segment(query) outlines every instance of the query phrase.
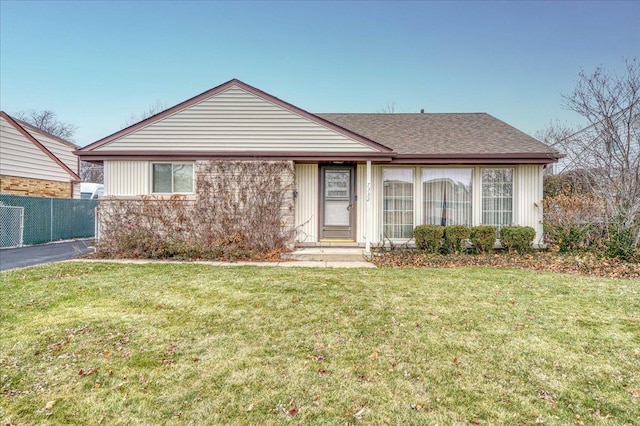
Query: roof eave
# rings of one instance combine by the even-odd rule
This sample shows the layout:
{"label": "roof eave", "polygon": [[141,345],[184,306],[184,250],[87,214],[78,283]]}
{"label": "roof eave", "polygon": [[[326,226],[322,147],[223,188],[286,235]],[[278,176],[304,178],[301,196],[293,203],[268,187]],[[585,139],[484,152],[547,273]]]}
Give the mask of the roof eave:
{"label": "roof eave", "polygon": [[417,164],[476,164],[480,163],[489,164],[548,164],[557,162],[563,155],[556,153],[541,152],[541,153],[459,153],[433,154],[399,154],[393,157],[392,163]]}
{"label": "roof eave", "polygon": [[168,151],[164,150],[144,151],[88,151],[78,150],[74,152],[84,161],[101,162],[107,160],[148,160],[163,161],[178,160],[176,161],[207,159],[234,160],[253,160],[257,159],[272,160],[319,161],[360,161],[391,162],[395,153],[367,152],[306,152],[294,151],[290,152],[284,151]]}

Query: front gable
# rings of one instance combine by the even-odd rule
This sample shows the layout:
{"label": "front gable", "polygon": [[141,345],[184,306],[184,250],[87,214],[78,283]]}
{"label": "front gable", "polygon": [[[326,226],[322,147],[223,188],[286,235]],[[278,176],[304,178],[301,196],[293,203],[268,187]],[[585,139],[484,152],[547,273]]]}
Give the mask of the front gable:
{"label": "front gable", "polygon": [[[6,113],[0,112],[0,174],[10,176],[66,182],[73,181],[79,183],[80,179],[75,171],[70,168],[42,143]],[[68,153],[72,155],[72,148],[68,148]]]}
{"label": "front gable", "polygon": [[349,131],[236,80],[222,85],[83,149],[81,154],[91,151],[96,154],[107,154],[111,152],[147,154],[166,152],[221,153],[242,153],[259,156],[263,153],[281,153],[290,155],[294,153],[315,153],[388,154],[391,149]]}

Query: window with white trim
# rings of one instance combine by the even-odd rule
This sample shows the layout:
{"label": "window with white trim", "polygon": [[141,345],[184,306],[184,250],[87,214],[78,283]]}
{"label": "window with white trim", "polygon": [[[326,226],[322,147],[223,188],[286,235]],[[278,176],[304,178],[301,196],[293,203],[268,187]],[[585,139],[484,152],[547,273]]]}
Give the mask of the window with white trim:
{"label": "window with white trim", "polygon": [[384,237],[393,240],[408,240],[412,238],[413,230],[416,224],[461,225],[471,226],[482,224],[495,226],[499,229],[504,226],[513,224],[514,216],[514,168],[457,167],[445,168],[414,166],[382,168],[383,191],[382,196],[382,222]]}
{"label": "window with white trim", "polygon": [[491,225],[499,227],[510,225],[513,223],[513,169],[499,168],[493,169],[482,169],[482,223],[485,225]]}
{"label": "window with white trim", "polygon": [[386,168],[382,170],[383,178],[383,231],[385,236],[390,239],[408,239],[412,238],[414,225],[414,208],[413,204],[414,172],[413,168],[406,169],[398,168]]}
{"label": "window with white trim", "polygon": [[473,169],[455,168],[444,169],[430,168],[422,168],[423,224],[452,225],[472,226],[472,183]]}
{"label": "window with white trim", "polygon": [[188,194],[194,192],[194,167],[193,163],[152,163],[152,192],[160,194]]}

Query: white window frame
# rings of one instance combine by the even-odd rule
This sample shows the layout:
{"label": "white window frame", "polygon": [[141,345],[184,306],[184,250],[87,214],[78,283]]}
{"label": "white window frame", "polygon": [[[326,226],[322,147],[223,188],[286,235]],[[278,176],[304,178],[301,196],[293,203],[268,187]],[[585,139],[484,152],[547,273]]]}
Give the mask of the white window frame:
{"label": "white window frame", "polygon": [[[157,195],[170,195],[177,194],[190,195],[195,194],[195,162],[189,161],[151,161],[150,164],[150,179],[149,183],[150,187],[150,194]],[[158,164],[167,164],[171,165],[172,173],[171,180],[172,192],[154,192],[154,165]],[[192,191],[188,192],[177,192],[173,191],[174,182],[173,173],[173,165],[190,165],[191,167]]]}
{"label": "white window frame", "polygon": [[382,167],[380,177],[381,175],[381,189],[380,198],[381,202],[380,219],[381,234],[392,241],[407,241],[411,239],[411,237],[407,238],[406,237],[398,238],[392,238],[385,236],[384,231],[385,224],[384,221],[384,172],[385,169],[392,170],[392,169],[403,170],[411,170],[413,179],[412,190],[413,220],[412,226],[415,228],[417,221],[416,211],[420,209],[416,207],[417,194],[416,181],[416,167],[411,166],[407,165],[408,166],[402,166]]}
{"label": "white window frame", "polygon": [[[478,215],[479,225],[488,225],[495,226],[499,229],[504,226],[510,226],[514,224],[516,219],[516,182],[517,174],[516,167],[484,166],[479,166],[479,194]],[[484,183],[482,175],[484,170],[511,170],[511,223],[498,225],[485,223],[483,219],[483,215],[484,211],[483,206],[483,187]]]}
{"label": "white window frame", "polygon": [[475,171],[476,167],[472,166],[455,166],[455,167],[444,165],[443,166],[435,165],[427,167],[425,166],[420,166],[417,168],[420,174],[419,180],[420,190],[420,214],[418,224],[424,224],[425,214],[425,202],[422,176],[424,170],[463,170],[471,172],[470,179],[471,177],[470,200],[469,198],[470,208],[469,216],[470,226],[473,226],[474,220],[474,188],[476,184],[476,173]]}
{"label": "white window frame", "polygon": [[[414,165],[406,164],[392,165],[379,165],[380,187],[378,193],[380,204],[378,225],[381,238],[384,236],[384,169],[412,169],[414,181],[413,186],[413,205],[414,207],[413,218],[414,227],[423,224],[424,204],[422,182],[422,169],[472,169],[471,192],[472,197],[471,204],[471,226],[483,225],[482,216],[482,171],[486,169],[509,169],[512,173],[512,223],[516,223],[517,211],[518,190],[517,192],[518,167],[513,165],[469,165],[465,164],[455,165],[444,165],[436,164],[430,165],[418,164]],[[404,238],[395,239],[391,238],[390,240],[395,243],[404,243],[410,241],[410,239]]]}

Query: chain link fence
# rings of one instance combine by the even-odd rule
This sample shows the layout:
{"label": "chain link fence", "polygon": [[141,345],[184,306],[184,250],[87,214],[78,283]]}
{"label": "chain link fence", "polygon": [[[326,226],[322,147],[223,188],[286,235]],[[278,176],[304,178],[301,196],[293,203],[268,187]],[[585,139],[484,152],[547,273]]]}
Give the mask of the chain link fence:
{"label": "chain link fence", "polygon": [[[95,236],[95,211],[98,201],[92,200],[34,197],[5,194],[0,194],[0,247],[31,245],[77,238],[91,238]],[[18,213],[17,208],[22,208],[22,213]],[[16,217],[22,216],[21,220]],[[15,231],[21,228],[20,232]]]}
{"label": "chain link fence", "polygon": [[19,247],[23,245],[23,231],[24,209],[23,207],[9,206],[5,206],[0,203],[0,247]]}

